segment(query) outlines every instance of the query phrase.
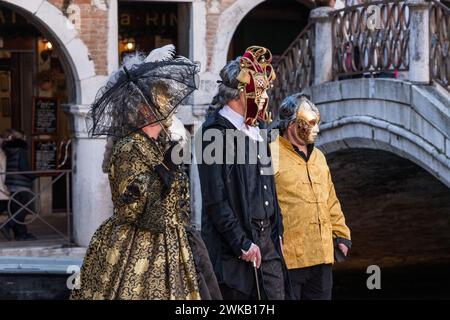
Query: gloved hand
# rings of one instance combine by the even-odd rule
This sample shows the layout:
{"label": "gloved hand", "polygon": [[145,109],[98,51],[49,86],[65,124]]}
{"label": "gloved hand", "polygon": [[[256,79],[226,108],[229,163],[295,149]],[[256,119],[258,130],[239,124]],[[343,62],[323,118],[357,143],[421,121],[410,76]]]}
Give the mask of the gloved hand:
{"label": "gloved hand", "polygon": [[170,192],[175,176],[175,172],[178,166],[172,162],[172,154],[173,148],[179,143],[175,142],[170,142],[170,146],[167,150],[164,155],[163,161],[159,165],[155,166],[155,171],[157,172],[163,183],[162,193],[162,197],[165,198]]}

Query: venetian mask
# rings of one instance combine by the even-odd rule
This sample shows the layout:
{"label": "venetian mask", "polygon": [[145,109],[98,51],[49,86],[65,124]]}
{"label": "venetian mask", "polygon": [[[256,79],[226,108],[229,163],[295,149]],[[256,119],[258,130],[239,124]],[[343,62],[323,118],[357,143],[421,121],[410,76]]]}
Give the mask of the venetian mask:
{"label": "venetian mask", "polygon": [[170,98],[169,91],[169,86],[165,82],[161,82],[151,87],[151,99],[156,108],[155,112],[158,119],[162,119],[161,122],[164,127],[168,128],[172,123],[172,115],[175,109],[172,105]]}
{"label": "venetian mask", "polygon": [[306,144],[310,144],[314,143],[320,130],[319,131],[320,118],[320,114],[315,112],[311,110],[305,110],[304,108],[300,107],[297,113],[296,118],[296,132],[297,138],[306,143]]}
{"label": "venetian mask", "polygon": [[239,90],[245,94],[245,108],[246,112],[245,117],[245,124],[255,126],[258,124],[257,120],[268,121],[268,116],[267,109],[269,100],[268,98],[267,91],[271,86],[272,81],[276,78],[275,73],[271,64],[272,58],[271,52],[266,48],[255,46],[247,48],[247,49],[240,61],[241,70],[237,78],[240,83]]}

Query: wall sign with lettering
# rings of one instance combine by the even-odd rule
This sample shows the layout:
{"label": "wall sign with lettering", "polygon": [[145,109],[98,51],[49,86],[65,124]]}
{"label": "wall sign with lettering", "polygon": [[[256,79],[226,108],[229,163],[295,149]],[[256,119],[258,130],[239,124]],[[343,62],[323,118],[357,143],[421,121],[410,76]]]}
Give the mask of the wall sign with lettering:
{"label": "wall sign with lettering", "polygon": [[56,170],[57,168],[58,151],[57,142],[53,140],[34,140],[33,143],[33,169],[39,171]]}
{"label": "wall sign with lettering", "polygon": [[56,98],[34,97],[33,102],[33,134],[47,134],[56,135],[58,126],[58,104]]}

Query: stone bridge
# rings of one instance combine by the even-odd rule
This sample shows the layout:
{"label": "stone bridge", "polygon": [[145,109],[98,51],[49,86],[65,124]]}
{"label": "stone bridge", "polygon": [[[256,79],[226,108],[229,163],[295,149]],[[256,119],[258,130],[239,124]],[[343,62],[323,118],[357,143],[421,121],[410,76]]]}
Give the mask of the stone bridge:
{"label": "stone bridge", "polygon": [[321,133],[318,145],[326,154],[352,148],[361,149],[377,149],[391,152],[399,156],[410,160],[426,170],[448,187],[450,187],[450,94],[433,86],[423,85],[415,85],[409,82],[395,79],[384,79],[363,78],[330,82],[310,87],[306,89],[321,111],[322,118]]}
{"label": "stone bridge", "polygon": [[360,268],[375,264],[386,267],[415,266],[441,265],[450,261],[450,238],[449,234],[450,222],[450,94],[435,85],[417,85],[407,81],[394,79],[369,79],[361,78],[329,82],[305,88],[321,111],[322,120],[321,129],[317,145],[326,155],[333,176],[333,180],[355,242],[351,258],[348,263],[337,268]]}
{"label": "stone bridge", "polygon": [[335,267],[362,269],[374,263],[382,267],[406,266],[432,266],[450,263],[450,142],[450,67],[449,42],[450,9],[439,2],[416,0],[406,1],[389,0],[374,2],[381,14],[380,26],[371,29],[364,18],[370,9],[370,3],[338,10],[322,7],[311,10],[310,23],[280,58],[277,67],[277,80],[272,97],[274,113],[284,97],[297,92],[306,92],[320,109],[322,121],[317,146],[326,154],[336,188],[354,240],[351,259],[345,264]]}
{"label": "stone bridge", "polygon": [[447,28],[450,24],[450,9],[436,1],[413,0],[407,1],[392,0],[375,3],[381,18],[378,26],[368,26],[367,16],[371,9],[369,3],[337,10],[327,7],[314,8],[310,14],[310,23],[299,35],[281,57],[277,65],[278,78],[273,95],[274,106],[279,106],[283,98],[290,94],[302,91],[309,93],[322,112],[322,134],[318,143],[326,154],[351,148],[384,150],[410,160],[426,170],[450,188],[450,57],[448,52],[449,40]]}

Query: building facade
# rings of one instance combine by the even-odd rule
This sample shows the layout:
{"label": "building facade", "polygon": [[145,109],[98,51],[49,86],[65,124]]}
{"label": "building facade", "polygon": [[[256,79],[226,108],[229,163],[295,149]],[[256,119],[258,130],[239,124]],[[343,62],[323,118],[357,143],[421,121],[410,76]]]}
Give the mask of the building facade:
{"label": "building facade", "polygon": [[[57,146],[65,146],[70,142],[68,150],[68,160],[64,162],[66,168],[72,170],[71,193],[73,233],[73,239],[79,246],[87,246],[92,235],[100,223],[112,213],[109,186],[106,176],[101,170],[105,140],[100,138],[91,139],[87,137],[85,117],[99,89],[127,53],[138,51],[146,53],[167,43],[175,43],[177,52],[201,63],[200,85],[187,104],[181,107],[178,114],[188,130],[194,133],[204,119],[204,113],[216,90],[219,71],[227,60],[241,53],[246,47],[255,43],[271,47],[276,60],[308,22],[309,11],[315,6],[312,0],[168,0],[164,1],[80,0],[1,0],[0,5],[0,71],[10,84],[11,90],[3,95],[10,100],[12,113],[3,112],[0,119],[1,131],[11,128],[17,128],[24,131],[30,143],[30,159],[35,170],[54,169],[58,167],[55,158],[64,158],[61,153],[56,153]],[[51,214],[55,201],[68,190],[53,186],[53,193],[43,192],[40,200],[42,206]],[[53,103],[54,113],[48,112],[42,121],[50,121],[46,130],[36,132],[38,108],[44,102]],[[196,178],[196,167],[191,167],[192,180],[193,212],[199,222],[200,189]],[[51,177],[41,176],[37,188],[51,185]],[[46,150],[47,158],[39,162],[42,157],[42,149]],[[53,122],[46,118],[53,117]]]}
{"label": "building facade", "polygon": [[[436,271],[433,266],[443,266],[448,270],[450,241],[450,62],[448,53],[450,14],[447,1],[429,0],[389,0],[377,3],[381,19],[370,28],[364,18],[370,1],[348,0],[343,11],[322,7],[308,0],[0,0],[0,132],[13,127],[24,131],[30,146],[29,157],[34,170],[42,171],[35,184],[41,214],[50,220],[58,217],[69,205],[73,243],[80,247],[64,251],[37,248],[33,251],[24,245],[10,255],[33,256],[37,250],[52,256],[69,255],[82,257],[92,235],[101,222],[113,213],[108,180],[101,170],[105,139],[87,137],[85,117],[98,91],[126,54],[138,51],[144,53],[168,43],[175,43],[177,52],[201,63],[199,88],[179,110],[178,115],[191,133],[195,133],[203,121],[205,112],[216,91],[219,71],[227,61],[243,52],[247,46],[257,44],[270,47],[277,65],[277,81],[270,107],[275,108],[286,95],[305,90],[321,111],[321,133],[316,143],[327,158],[339,198],[354,240],[351,260],[335,267],[337,271],[347,268],[356,270],[359,278],[370,264],[386,268],[420,266],[425,280],[441,288],[442,279],[428,277]],[[195,166],[190,167],[194,222],[200,223],[201,195]],[[71,174],[60,179],[44,172],[55,169]],[[5,246],[0,236],[0,256],[5,255]],[[344,8],[343,2],[337,1],[334,9]],[[0,212],[0,229],[6,215]],[[17,267],[22,269],[22,260],[17,260]]]}

